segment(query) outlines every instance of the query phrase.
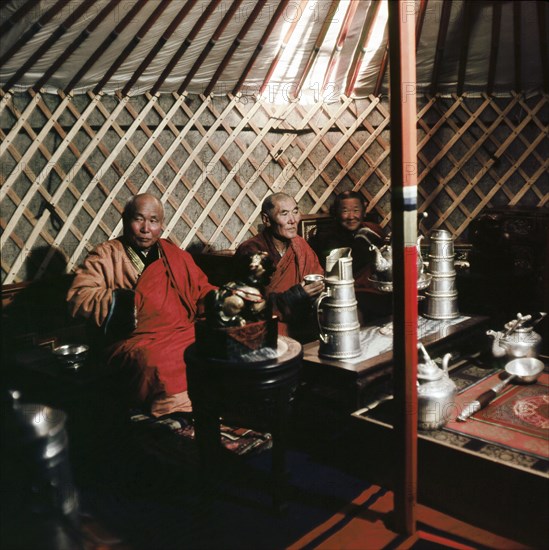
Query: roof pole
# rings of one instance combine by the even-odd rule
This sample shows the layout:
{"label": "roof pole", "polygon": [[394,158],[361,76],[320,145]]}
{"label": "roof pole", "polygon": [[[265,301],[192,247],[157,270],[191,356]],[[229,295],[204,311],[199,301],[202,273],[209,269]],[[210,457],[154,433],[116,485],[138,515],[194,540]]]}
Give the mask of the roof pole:
{"label": "roof pole", "polygon": [[403,534],[411,535],[415,533],[415,513],[417,493],[417,327],[418,314],[417,293],[417,177],[415,20],[415,2],[411,0],[389,0],[390,87],[391,161],[391,197],[393,249],[393,287],[394,291],[393,312],[394,399],[395,409],[395,458],[394,517],[396,530]]}

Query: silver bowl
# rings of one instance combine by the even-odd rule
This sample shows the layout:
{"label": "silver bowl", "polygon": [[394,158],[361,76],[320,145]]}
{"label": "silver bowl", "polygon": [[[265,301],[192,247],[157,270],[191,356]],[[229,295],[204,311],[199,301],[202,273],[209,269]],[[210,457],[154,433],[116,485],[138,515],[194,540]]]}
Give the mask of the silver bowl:
{"label": "silver bowl", "polygon": [[505,365],[505,370],[510,374],[515,376],[520,381],[524,383],[531,383],[535,381],[544,369],[544,363],[539,359],[532,357],[523,357],[521,358],[513,359]]}
{"label": "silver bowl", "polygon": [[[378,279],[374,276],[373,276],[368,279],[372,284],[376,290],[383,292],[393,292],[393,281],[382,281]],[[427,273],[423,273],[418,277],[417,284],[417,288],[419,291],[428,288],[430,284],[432,279],[432,275]]]}
{"label": "silver bowl", "polygon": [[309,274],[304,276],[304,280],[306,284],[314,283],[315,282],[324,280],[324,275],[318,274]]}
{"label": "silver bowl", "polygon": [[61,363],[66,367],[72,369],[78,369],[82,364],[86,358],[89,350],[89,346],[82,344],[65,344],[57,347],[53,349],[53,354],[57,359]]}

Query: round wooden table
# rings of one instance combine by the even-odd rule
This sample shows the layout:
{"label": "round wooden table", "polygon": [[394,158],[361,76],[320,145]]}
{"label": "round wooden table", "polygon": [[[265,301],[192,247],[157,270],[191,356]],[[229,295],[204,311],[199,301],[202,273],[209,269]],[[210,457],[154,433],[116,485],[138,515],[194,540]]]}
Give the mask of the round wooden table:
{"label": "round wooden table", "polygon": [[285,488],[286,482],[285,455],[287,444],[287,429],[294,395],[298,385],[303,351],[299,342],[284,336],[279,336],[276,356],[251,361],[241,362],[210,358],[199,354],[194,343],[184,352],[187,369],[188,390],[193,406],[195,434],[202,464],[208,473],[214,472],[221,455],[220,416],[226,422],[237,423],[248,428],[266,429],[273,435],[272,462],[273,504],[278,511],[285,506]]}

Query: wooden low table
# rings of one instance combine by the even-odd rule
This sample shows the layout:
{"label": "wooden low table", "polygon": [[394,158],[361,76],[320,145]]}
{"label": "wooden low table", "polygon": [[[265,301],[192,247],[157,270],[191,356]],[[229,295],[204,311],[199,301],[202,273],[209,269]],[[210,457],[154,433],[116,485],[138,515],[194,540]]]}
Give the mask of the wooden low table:
{"label": "wooden low table", "polygon": [[[363,406],[370,398],[369,387],[389,383],[393,368],[392,333],[387,328],[388,318],[375,323],[370,323],[360,329],[360,336],[363,353],[359,358],[348,360],[336,360],[319,357],[319,341],[303,345],[303,373],[305,381],[310,388],[326,389],[325,395],[347,412],[352,412]],[[485,333],[490,318],[476,315],[463,315],[453,321],[434,321],[420,317],[418,328],[418,341],[422,342],[434,357],[446,350],[456,355],[465,350],[489,344]]]}
{"label": "wooden low table", "polygon": [[188,391],[193,404],[195,434],[202,463],[207,476],[216,470],[216,466],[221,457],[220,416],[225,421],[235,421],[246,427],[266,428],[273,435],[272,464],[273,504],[278,511],[285,506],[285,490],[286,482],[285,455],[287,443],[287,430],[294,394],[298,385],[302,361],[302,347],[300,343],[287,337],[278,337],[277,357],[244,362],[238,362],[209,358],[199,354],[195,343],[184,352],[187,368]]}

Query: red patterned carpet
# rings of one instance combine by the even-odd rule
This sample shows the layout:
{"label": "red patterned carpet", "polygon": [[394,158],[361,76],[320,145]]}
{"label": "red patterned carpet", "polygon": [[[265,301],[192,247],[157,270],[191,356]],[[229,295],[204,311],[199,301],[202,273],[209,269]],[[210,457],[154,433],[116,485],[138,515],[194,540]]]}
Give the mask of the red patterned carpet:
{"label": "red patterned carpet", "polygon": [[479,395],[492,387],[500,381],[500,373],[496,373],[458,395],[456,402],[456,413],[446,427],[446,429],[478,438],[484,441],[491,442],[545,459],[549,459],[549,374],[544,372],[534,384],[528,385],[510,385],[491,403],[484,409],[476,413],[465,422],[459,422],[454,419],[458,412],[468,403],[472,401]]}

